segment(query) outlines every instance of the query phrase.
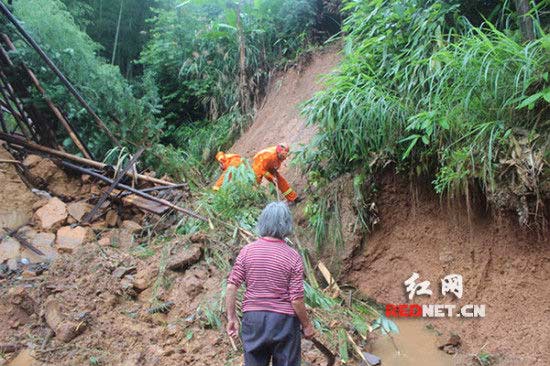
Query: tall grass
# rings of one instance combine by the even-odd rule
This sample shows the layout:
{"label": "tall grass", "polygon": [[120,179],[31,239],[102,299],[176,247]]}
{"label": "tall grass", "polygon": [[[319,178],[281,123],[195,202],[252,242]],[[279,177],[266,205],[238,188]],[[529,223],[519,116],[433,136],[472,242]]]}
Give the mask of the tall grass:
{"label": "tall grass", "polygon": [[309,122],[319,125],[319,134],[304,153],[308,168],[330,178],[359,169],[369,170],[369,164],[381,155],[398,162],[399,167],[433,177],[434,187],[440,193],[463,194],[470,183],[479,183],[486,193],[493,192],[505,168],[500,162],[512,158],[512,138],[520,139],[533,151],[544,150],[545,139],[536,136],[548,136],[550,93],[548,75],[550,68],[550,36],[544,35],[535,41],[524,43],[518,30],[510,28],[499,29],[488,21],[476,28],[459,14],[459,8],[451,3],[414,0],[364,2],[347,0],[343,9],[349,14],[344,24],[345,37],[344,60],[339,70],[328,78],[327,89],[319,93],[306,103],[304,110]]}

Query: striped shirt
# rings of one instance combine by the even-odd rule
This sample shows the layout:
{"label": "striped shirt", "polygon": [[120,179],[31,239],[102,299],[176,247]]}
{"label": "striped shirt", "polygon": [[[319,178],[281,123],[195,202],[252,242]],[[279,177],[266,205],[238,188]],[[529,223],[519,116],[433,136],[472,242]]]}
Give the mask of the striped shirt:
{"label": "striped shirt", "polygon": [[227,282],[238,287],[245,281],[246,290],[243,302],[243,312],[254,311],[268,311],[290,315],[295,315],[291,302],[295,300],[303,298],[303,265],[301,257],[297,251],[286,244],[283,240],[261,238],[242,248],[236,260]]}

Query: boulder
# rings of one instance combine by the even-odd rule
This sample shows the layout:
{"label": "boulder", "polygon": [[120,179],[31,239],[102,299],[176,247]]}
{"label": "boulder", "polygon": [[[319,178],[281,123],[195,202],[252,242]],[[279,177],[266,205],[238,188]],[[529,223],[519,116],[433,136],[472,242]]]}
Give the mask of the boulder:
{"label": "boulder", "polygon": [[72,202],[67,205],[67,210],[69,215],[77,221],[81,221],[84,215],[92,209],[92,205],[88,204],[85,200],[81,200],[83,201]]}
{"label": "boulder", "polygon": [[134,241],[133,234],[127,230],[123,229],[115,229],[111,231],[111,245],[115,247],[126,249],[130,248],[134,243]]}
{"label": "boulder", "polygon": [[52,161],[44,158],[39,158],[41,159],[34,164],[28,168],[32,176],[42,180],[48,182],[49,180],[59,169],[56,164]]}
{"label": "boulder", "polygon": [[23,165],[28,168],[34,167],[35,166],[44,159],[41,156],[33,154],[30,154],[26,156],[26,157],[23,161]]}
{"label": "boulder", "polygon": [[167,268],[174,271],[184,271],[192,265],[200,260],[202,256],[202,247],[198,245],[194,245],[184,249],[180,252],[174,255],[170,258],[168,263]]}
{"label": "boulder", "polygon": [[22,248],[21,253],[21,257],[26,258],[30,261],[34,263],[49,261],[51,261],[57,257],[57,252],[54,246],[56,235],[53,233],[38,233],[31,231],[25,234],[25,238],[36,248],[42,252],[44,256],[39,255],[30,250],[26,248]]}
{"label": "boulder", "polygon": [[71,253],[77,249],[81,246],[87,241],[91,239],[92,233],[90,229],[79,226],[72,228],[70,226],[61,227],[57,232],[56,245],[58,251]]}
{"label": "boulder", "polygon": [[108,236],[104,237],[102,237],[102,238],[98,240],[98,245],[105,247],[111,245],[111,238]]}
{"label": "boulder", "polygon": [[105,220],[105,221],[108,227],[113,227],[117,226],[119,219],[119,217],[116,211],[114,210],[110,210],[106,213]]}
{"label": "boulder", "polygon": [[41,198],[33,204],[32,209],[34,211],[35,211],[46,205],[49,201],[49,199],[45,198]]}
{"label": "boulder", "polygon": [[55,197],[50,199],[47,204],[42,207],[35,212],[35,217],[41,229],[48,230],[55,226],[63,223],[67,217],[67,212],[66,205],[62,201]]}
{"label": "boulder", "polygon": [[37,361],[33,357],[30,349],[25,349],[21,351],[20,351],[18,355],[7,364],[7,366],[32,366],[37,365]]}
{"label": "boulder", "polygon": [[11,237],[5,237],[0,243],[0,264],[7,260],[14,259],[18,259],[20,252],[20,243],[15,239]]}
{"label": "boulder", "polygon": [[18,262],[16,258],[12,258],[7,260],[7,265],[10,271],[16,271],[19,267],[19,266]]}
{"label": "boulder", "polygon": [[48,180],[48,189],[52,194],[56,196],[65,197],[76,198],[81,188],[81,183],[79,179],[72,178],[67,175],[63,170],[58,169]]}
{"label": "boulder", "polygon": [[143,228],[142,226],[134,221],[130,220],[124,220],[122,223],[121,228],[127,230],[132,233],[135,233],[142,230]]}
{"label": "boulder", "polygon": [[151,286],[158,275],[158,267],[155,265],[150,265],[145,268],[138,271],[134,277],[133,287],[139,291],[143,291]]}
{"label": "boulder", "polygon": [[44,308],[44,317],[49,327],[55,332],[56,338],[62,342],[69,342],[84,331],[86,326],[85,323],[78,323],[64,319],[62,305],[56,300],[51,298],[46,301]]}

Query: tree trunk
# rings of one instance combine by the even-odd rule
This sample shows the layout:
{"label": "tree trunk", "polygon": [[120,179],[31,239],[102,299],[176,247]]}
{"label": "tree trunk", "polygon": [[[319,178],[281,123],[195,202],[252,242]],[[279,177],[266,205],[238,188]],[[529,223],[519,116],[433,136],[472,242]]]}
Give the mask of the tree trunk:
{"label": "tree trunk", "polygon": [[241,16],[241,10],[245,0],[240,0],[238,5],[237,12],[237,24],[239,47],[240,56],[239,63],[239,85],[240,103],[241,111],[244,113],[248,112],[250,105],[249,95],[247,82],[246,69],[246,59],[245,38],[243,26]]}
{"label": "tree trunk", "polygon": [[121,0],[120,5],[120,7],[118,17],[117,25],[114,43],[113,49],[112,56],[111,64],[114,65],[118,43],[119,33],[120,29],[121,19],[123,4],[124,0]]}
{"label": "tree trunk", "polygon": [[518,14],[518,16],[520,23],[520,28],[524,41],[531,41],[535,39],[534,26],[532,17],[528,14],[531,10],[531,5],[529,0],[515,0],[516,9]]}

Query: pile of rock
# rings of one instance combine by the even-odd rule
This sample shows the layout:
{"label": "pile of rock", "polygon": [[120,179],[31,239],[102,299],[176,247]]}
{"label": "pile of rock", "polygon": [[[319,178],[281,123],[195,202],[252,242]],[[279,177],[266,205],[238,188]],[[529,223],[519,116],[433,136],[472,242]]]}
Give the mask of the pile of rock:
{"label": "pile of rock", "polygon": [[34,185],[44,190],[32,190],[39,197],[32,207],[33,217],[17,227],[0,228],[0,278],[5,277],[10,273],[17,273],[26,276],[36,275],[38,271],[37,263],[48,263],[63,253],[72,253],[86,243],[97,240],[100,245],[114,245],[127,247],[133,244],[134,235],[143,229],[139,223],[142,219],[144,213],[132,207],[109,207],[108,201],[100,211],[102,215],[89,226],[79,225],[85,214],[91,211],[93,207],[92,203],[98,198],[106,187],[98,183],[92,182],[89,176],[71,177],[50,160],[36,155],[29,155],[23,163],[29,176]]}

